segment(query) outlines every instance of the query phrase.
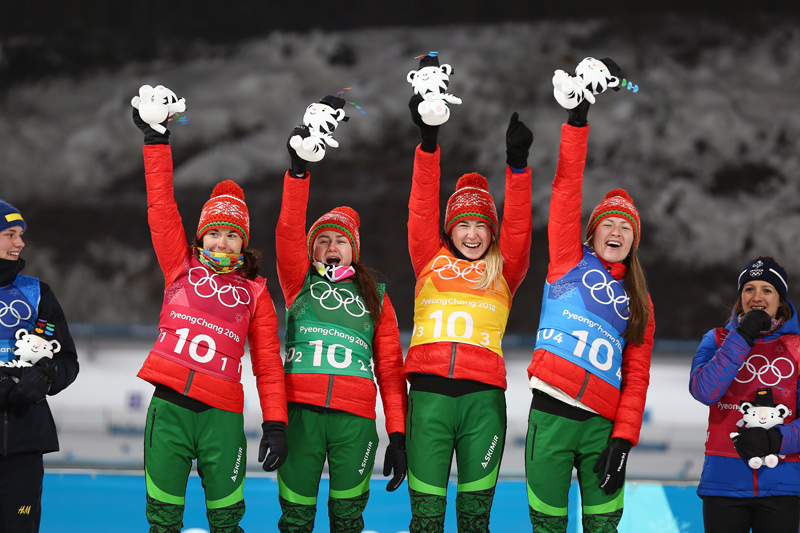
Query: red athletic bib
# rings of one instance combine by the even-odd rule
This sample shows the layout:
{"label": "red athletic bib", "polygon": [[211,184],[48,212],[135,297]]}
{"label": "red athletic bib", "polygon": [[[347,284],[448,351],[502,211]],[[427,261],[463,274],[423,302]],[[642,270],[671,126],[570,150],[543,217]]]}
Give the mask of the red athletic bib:
{"label": "red athletic bib", "polygon": [[224,274],[215,273],[192,256],[166,292],[159,323],[159,336],[152,351],[160,356],[197,371],[228,381],[241,381],[241,359],[244,353],[244,345],[258,296],[265,289],[265,280],[259,276],[256,280],[247,280],[235,272]]}
{"label": "red athletic bib", "polygon": [[[797,384],[800,373],[800,335],[785,335],[777,339],[766,342],[756,342],[727,391],[719,401],[710,407],[709,418],[709,430],[706,445],[706,454],[730,457],[739,457],[733,444],[730,434],[740,429],[737,423],[743,419],[739,408],[741,401],[753,401],[758,387],[768,387],[772,389],[774,404],[784,404],[789,410],[789,414],[784,418],[785,425],[796,418],[797,394]],[[729,332],[723,328],[718,328],[715,333],[718,347]],[[783,460],[795,462],[800,461],[800,454],[790,454]]]}

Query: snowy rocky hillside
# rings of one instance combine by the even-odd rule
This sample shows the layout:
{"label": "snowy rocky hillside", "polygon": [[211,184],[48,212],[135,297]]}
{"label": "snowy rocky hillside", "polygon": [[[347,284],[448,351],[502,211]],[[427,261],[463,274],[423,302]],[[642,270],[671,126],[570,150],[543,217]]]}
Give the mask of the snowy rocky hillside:
{"label": "snowy rocky hillside", "polygon": [[276,32],[235,45],[187,47],[181,61],[160,59],[74,77],[51,76],[42,82],[11,84],[0,101],[0,196],[18,206],[29,221],[26,273],[39,276],[53,286],[72,322],[156,323],[164,284],[148,238],[140,132],[132,125],[130,100],[141,84],[164,84],[186,98],[189,124],[171,126],[178,198],[187,231],[195,231],[200,208],[216,181],[230,177],[244,187],[250,209],[252,245],[264,251],[262,267],[278,310],[284,306],[275,273],[274,238],[283,174],[289,162],[284,143],[308,104],[350,86],[345,96],[363,108],[345,107],[351,119],[334,134],[341,146],[310,167],[313,182],[308,224],[334,206],[349,204],[362,215],[362,259],[385,276],[403,330],[411,329],[414,280],[408,255],[405,223],[414,149],[419,139],[406,107],[411,91],[405,75],[418,66],[413,57],[435,49],[454,68],[449,91],[463,99],[441,131],[444,199],[451,193],[460,174],[474,170],[486,175],[498,206],[502,206],[506,125],[515,110],[536,135],[529,160],[534,176],[534,241],[529,274],[516,297],[508,332],[534,333],[547,261],[545,234],[551,181],[555,170],[560,127],[567,115],[553,100],[551,78],[555,68],[570,70],[585,56],[612,57],[640,90],[603,93],[589,112],[591,131],[584,195],[585,216],[609,188],[624,187],[632,194],[643,218],[641,257],[647,271],[656,312],[658,337],[698,338],[710,327],[720,324],[735,296],[735,280],[741,266],[758,253],[772,255],[787,268],[794,282],[789,294],[800,295],[800,67],[800,25],[797,18],[756,18],[745,28],[698,16],[661,15],[635,18],[416,28],[407,27],[307,33]]}

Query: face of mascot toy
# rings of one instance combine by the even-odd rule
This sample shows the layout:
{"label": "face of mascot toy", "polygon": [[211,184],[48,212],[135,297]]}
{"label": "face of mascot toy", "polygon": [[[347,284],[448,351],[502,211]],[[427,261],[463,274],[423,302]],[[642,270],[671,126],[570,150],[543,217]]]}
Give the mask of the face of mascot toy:
{"label": "face of mascot toy", "polygon": [[60,343],[56,340],[47,340],[35,334],[30,333],[24,329],[18,329],[15,335],[16,339],[14,354],[18,357],[18,361],[12,361],[6,364],[16,363],[17,367],[32,366],[40,360],[44,358],[50,358],[61,349]]}
{"label": "face of mascot toy", "polygon": [[437,53],[433,52],[420,58],[419,70],[411,70],[407,75],[407,81],[411,84],[413,92],[422,99],[419,103],[417,109],[423,122],[431,126],[438,126],[444,123],[449,119],[450,111],[447,104],[461,104],[463,100],[446,92],[449,85],[449,77],[454,71],[448,63],[440,66]]}

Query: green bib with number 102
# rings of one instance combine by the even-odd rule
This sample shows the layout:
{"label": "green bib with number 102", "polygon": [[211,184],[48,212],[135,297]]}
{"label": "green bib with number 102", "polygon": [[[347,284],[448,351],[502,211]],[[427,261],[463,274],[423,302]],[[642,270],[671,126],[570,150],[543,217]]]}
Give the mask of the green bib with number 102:
{"label": "green bib with number 102", "polygon": [[[373,378],[371,363],[374,322],[359,292],[357,283],[351,279],[333,283],[310,271],[306,276],[303,287],[288,310],[286,315],[285,356],[285,372],[292,373],[334,374]],[[385,288],[383,284],[375,284],[382,302]]]}

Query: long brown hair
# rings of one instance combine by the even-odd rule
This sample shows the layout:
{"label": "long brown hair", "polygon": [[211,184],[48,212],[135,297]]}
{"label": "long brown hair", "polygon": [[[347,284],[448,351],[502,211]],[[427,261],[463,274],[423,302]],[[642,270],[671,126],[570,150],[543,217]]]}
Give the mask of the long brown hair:
{"label": "long brown hair", "polygon": [[[243,265],[235,271],[240,274],[244,279],[253,280],[259,275],[260,269],[259,261],[262,254],[259,249],[248,249],[242,250],[243,260]],[[195,237],[193,247],[197,250],[203,250],[202,243],[199,238]],[[193,251],[195,254],[200,252]]]}
{"label": "long brown hair", "polygon": [[627,328],[623,336],[627,341],[636,344],[642,344],[650,317],[650,310],[647,286],[644,270],[640,263],[635,248],[623,262],[627,266],[624,281],[625,290],[629,298],[629,316]]}
{"label": "long brown hair", "polygon": [[351,265],[355,271],[355,278],[361,295],[364,300],[373,322],[373,324],[377,324],[381,314],[382,308],[382,300],[375,286],[376,282],[369,269],[360,262],[353,262]]}

